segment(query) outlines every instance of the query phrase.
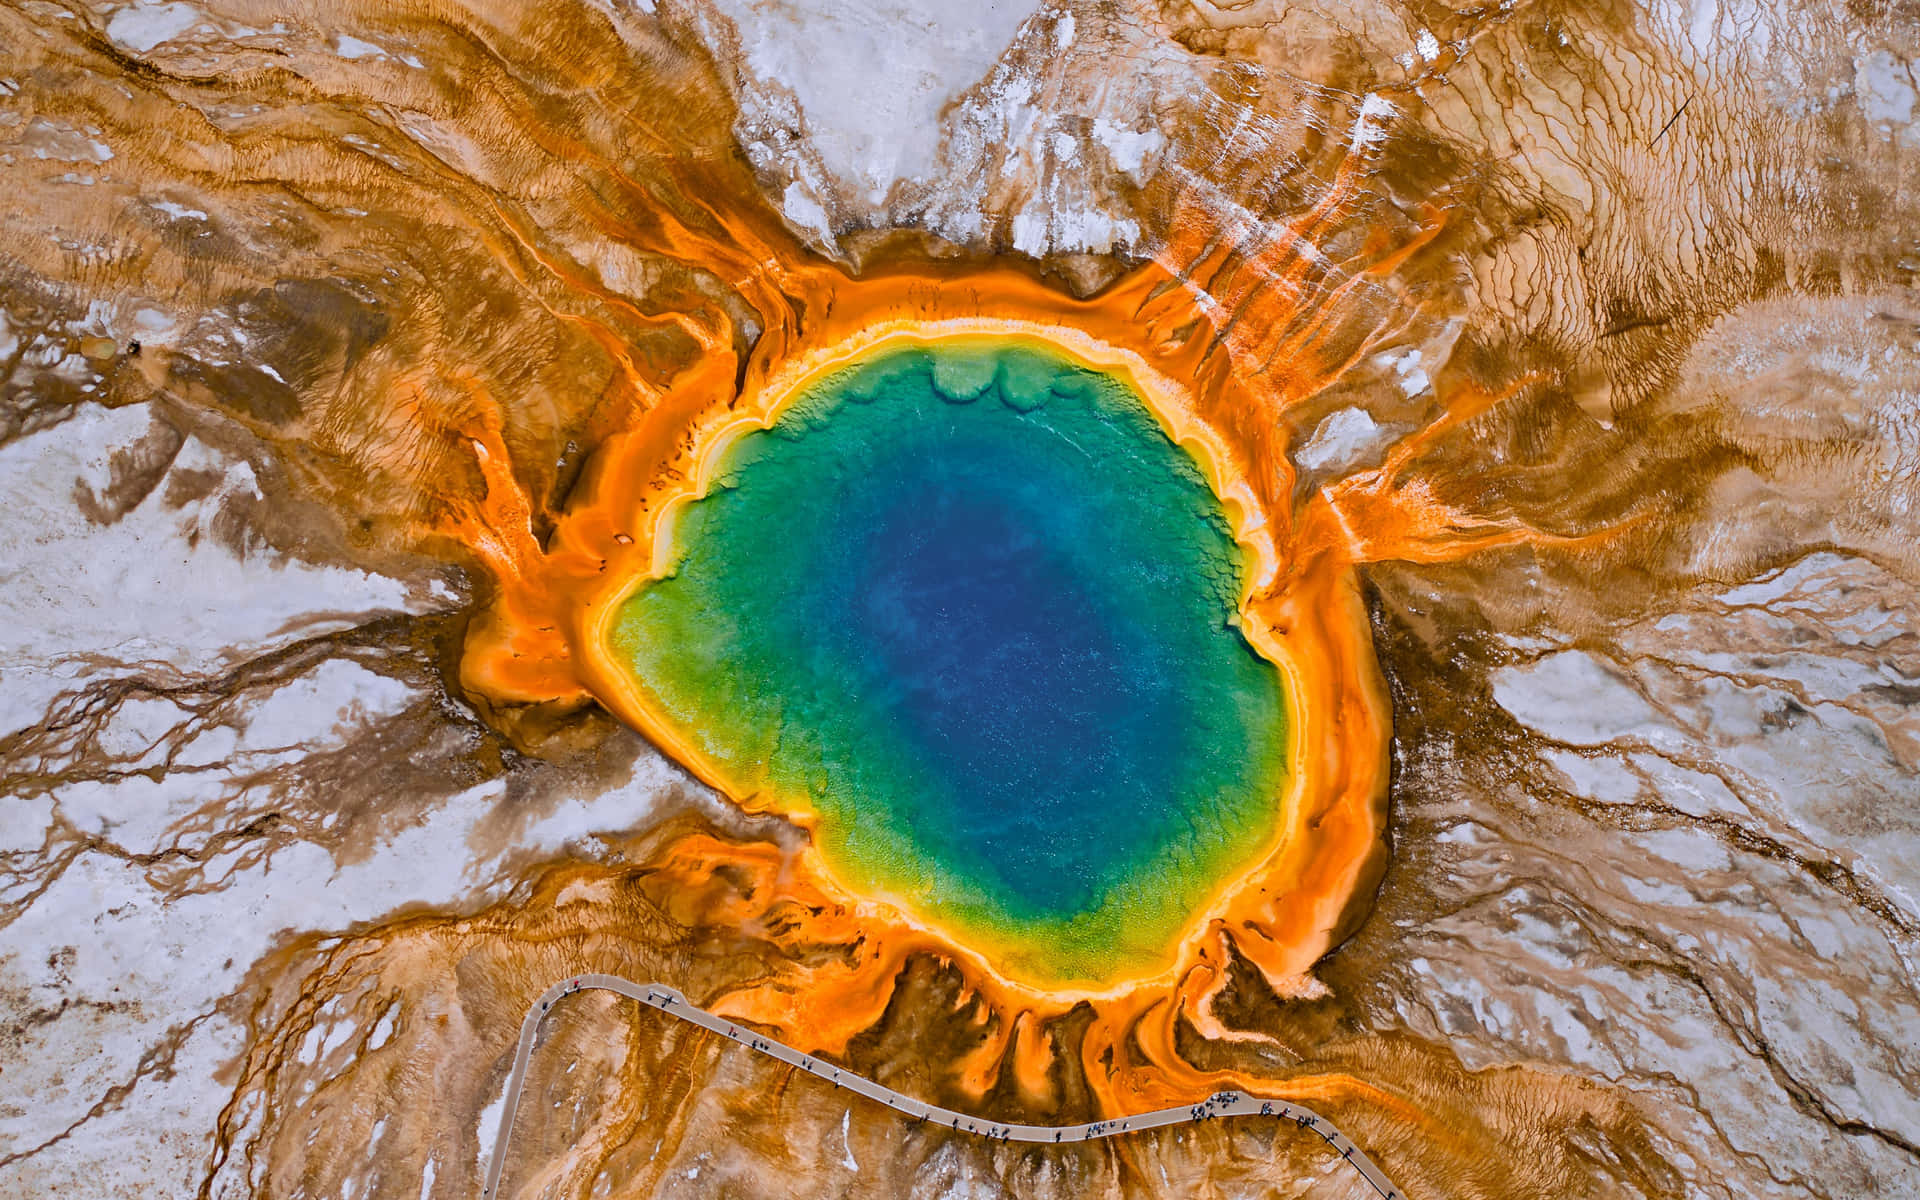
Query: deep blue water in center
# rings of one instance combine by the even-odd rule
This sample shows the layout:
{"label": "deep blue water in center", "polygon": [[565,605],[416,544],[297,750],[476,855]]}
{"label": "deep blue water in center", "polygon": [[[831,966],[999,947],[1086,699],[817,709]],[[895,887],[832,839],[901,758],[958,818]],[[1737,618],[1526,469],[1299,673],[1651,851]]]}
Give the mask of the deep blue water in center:
{"label": "deep blue water in center", "polygon": [[1183,758],[1191,731],[1171,679],[1142,668],[1154,658],[1141,628],[1094,592],[1095,583],[1061,547],[1061,521],[1034,487],[1006,486],[1014,474],[1004,446],[977,457],[949,448],[941,459],[895,460],[886,489],[895,500],[866,528],[845,532],[861,563],[850,579],[843,644],[888,689],[893,726],[942,780],[966,780],[966,797],[917,809],[911,822],[923,834],[988,865],[1004,889],[1041,908],[1084,903],[1089,885],[1101,877],[1112,838],[1097,825],[1120,821],[1140,835],[1168,824],[1166,769]]}

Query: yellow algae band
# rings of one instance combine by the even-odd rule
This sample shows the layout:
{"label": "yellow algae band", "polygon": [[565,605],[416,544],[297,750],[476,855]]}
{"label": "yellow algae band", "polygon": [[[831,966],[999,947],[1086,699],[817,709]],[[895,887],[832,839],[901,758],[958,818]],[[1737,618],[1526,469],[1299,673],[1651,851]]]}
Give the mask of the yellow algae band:
{"label": "yellow algae band", "polygon": [[769,429],[746,433],[720,450],[703,496],[683,506],[656,549],[656,573],[622,601],[607,630],[611,649],[663,733],[732,794],[812,817],[823,856],[848,887],[893,901],[986,956],[1007,975],[1038,986],[1099,985],[1161,966],[1199,910],[1273,841],[1287,783],[1287,706],[1281,673],[1243,635],[1237,618],[1248,566],[1217,495],[1127,381],[1032,339],[965,336],[888,346],[809,381]]}

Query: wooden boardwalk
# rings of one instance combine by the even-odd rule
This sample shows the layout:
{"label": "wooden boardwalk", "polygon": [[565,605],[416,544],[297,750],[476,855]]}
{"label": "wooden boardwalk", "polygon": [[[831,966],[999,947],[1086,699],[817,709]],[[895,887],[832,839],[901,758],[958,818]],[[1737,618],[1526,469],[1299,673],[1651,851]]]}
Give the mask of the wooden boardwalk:
{"label": "wooden boardwalk", "polygon": [[1262,1099],[1236,1091],[1221,1091],[1198,1103],[1097,1122],[1064,1126],[1000,1124],[923,1102],[801,1052],[689,1003],[679,991],[658,983],[636,983],[615,975],[585,974],[556,983],[530,1009],[523,1024],[494,1142],[482,1200],[493,1200],[499,1184],[525,1074],[544,1019],[563,997],[585,989],[609,990],[706,1030],[889,1108],[911,1121],[934,1124],[964,1133],[1010,1142],[1065,1144],[1126,1135],[1157,1128],[1228,1117],[1262,1117],[1285,1121],[1319,1136],[1385,1200],[1404,1200],[1401,1194],[1359,1146],[1320,1115],[1296,1103]]}

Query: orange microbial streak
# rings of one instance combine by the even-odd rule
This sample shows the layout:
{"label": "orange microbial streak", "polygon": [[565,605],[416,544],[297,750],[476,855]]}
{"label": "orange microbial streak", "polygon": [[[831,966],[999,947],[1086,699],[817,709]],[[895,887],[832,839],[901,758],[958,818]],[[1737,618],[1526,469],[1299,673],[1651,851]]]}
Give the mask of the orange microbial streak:
{"label": "orange microbial streak", "polygon": [[[1317,203],[1291,221],[1234,227],[1197,202],[1182,205],[1158,256],[1094,295],[1077,299],[1027,269],[956,261],[897,262],[857,276],[804,250],[769,214],[709,210],[699,229],[662,210],[627,234],[642,248],[712,273],[738,292],[761,330],[742,362],[733,321],[717,305],[647,321],[674,325],[696,352],[666,379],[652,379],[626,355],[615,409],[629,416],[599,443],[544,548],[533,536],[535,505],[517,484],[494,407],[483,396],[435,419],[470,444],[484,490],[434,515],[435,532],[461,542],[493,575],[497,590],[471,629],[461,670],[464,687],[495,707],[605,705],[744,808],[777,810],[808,827],[805,805],[737,791],[642,703],[604,636],[620,600],[665,564],[669,510],[699,494],[725,444],[766,424],[806,381],[896,339],[983,332],[1041,339],[1130,379],[1174,440],[1192,453],[1225,505],[1250,563],[1241,619],[1249,640],[1284,671],[1293,724],[1291,782],[1276,804],[1272,841],[1250,868],[1221,884],[1151,975],[1056,990],[1007,977],[986,948],[965,945],[899,904],[843,886],[811,843],[793,856],[769,844],[690,835],[669,849],[648,878],[662,905],[692,925],[724,925],[785,951],[791,972],[701,1003],[773,1027],[794,1044],[833,1054],[878,1020],[910,955],[935,955],[962,970],[989,1034],[955,1070],[961,1089],[983,1094],[1006,1062],[1022,1091],[1045,1103],[1056,1046],[1045,1021],[1084,1000],[1097,1016],[1077,1050],[1098,1098],[1111,1112],[1187,1101],[1224,1085],[1277,1093],[1273,1084],[1188,1067],[1175,1044],[1180,1021],[1206,1037],[1235,1038],[1211,1012],[1237,956],[1284,996],[1312,993],[1311,966],[1358,923],[1383,869],[1389,717],[1353,566],[1394,556],[1429,561],[1527,537],[1524,531],[1459,514],[1399,474],[1413,448],[1403,446],[1384,466],[1291,506],[1290,413],[1415,319],[1416,311],[1387,277],[1441,226],[1437,210],[1406,237],[1366,236],[1358,261],[1332,261],[1317,247],[1353,219],[1366,146],[1357,138]],[[1331,1077],[1288,1084],[1302,1099],[1367,1090],[1358,1080]],[[1465,420],[1494,398],[1462,394],[1440,428]]]}

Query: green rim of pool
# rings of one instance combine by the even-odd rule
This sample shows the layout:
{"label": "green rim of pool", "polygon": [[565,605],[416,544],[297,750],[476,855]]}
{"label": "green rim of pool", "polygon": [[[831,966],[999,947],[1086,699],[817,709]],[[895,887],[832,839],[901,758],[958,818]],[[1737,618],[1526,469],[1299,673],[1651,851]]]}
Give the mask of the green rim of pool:
{"label": "green rim of pool", "polygon": [[710,488],[677,509],[667,529],[670,568],[624,598],[610,625],[610,646],[649,706],[741,796],[771,795],[777,808],[815,813],[820,850],[838,878],[858,893],[889,897],[1026,983],[1095,985],[1162,964],[1195,914],[1272,839],[1287,782],[1287,708],[1282,673],[1244,638],[1237,618],[1247,564],[1224,510],[1192,456],[1171,441],[1132,384],[1036,339],[975,336],[896,345],[812,380],[766,429],[745,433],[721,450]]}

